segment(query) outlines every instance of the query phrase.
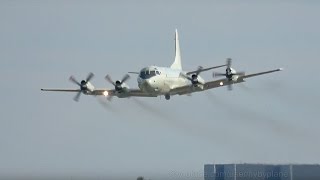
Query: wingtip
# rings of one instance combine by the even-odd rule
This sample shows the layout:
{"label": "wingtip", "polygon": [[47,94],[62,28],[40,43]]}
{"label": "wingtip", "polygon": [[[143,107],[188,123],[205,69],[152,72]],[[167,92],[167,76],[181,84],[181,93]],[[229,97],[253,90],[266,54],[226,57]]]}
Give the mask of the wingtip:
{"label": "wingtip", "polygon": [[280,68],[277,70],[282,71],[284,70],[284,68]]}

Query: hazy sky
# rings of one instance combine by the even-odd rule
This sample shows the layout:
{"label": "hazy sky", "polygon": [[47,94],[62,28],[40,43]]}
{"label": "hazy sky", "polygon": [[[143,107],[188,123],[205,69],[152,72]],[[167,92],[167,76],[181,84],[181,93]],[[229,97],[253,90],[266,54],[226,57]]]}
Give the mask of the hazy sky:
{"label": "hazy sky", "polygon": [[[205,163],[320,163],[319,121],[318,114],[320,102],[318,69],[320,53],[320,1],[314,1],[169,1],[154,2],[144,1],[61,1],[17,1],[1,0],[0,5],[0,73],[1,77],[0,162],[0,176],[50,176],[55,175],[65,177],[115,177],[133,179],[140,175],[154,179],[179,179],[178,174],[201,173]],[[162,98],[113,99],[112,103],[100,104],[103,100],[88,96],[82,96],[79,103],[72,101],[74,93],[59,93],[41,92],[39,88],[77,88],[67,80],[71,74],[81,80],[91,71],[96,75],[92,81],[96,87],[113,88],[103,78],[107,74],[118,80],[128,71],[138,71],[145,66],[152,65],[169,66],[174,58],[174,29],[179,29],[183,66],[185,70],[194,70],[198,65],[207,66],[224,64],[227,57],[233,58],[233,67],[239,71],[254,72],[284,67],[285,71],[250,79],[243,85],[235,85],[232,93],[224,87],[212,90],[207,93],[198,93],[191,96],[173,96],[169,102]],[[133,74],[128,84],[132,87],[137,87],[136,78]],[[212,79],[211,72],[201,74],[207,81]]]}

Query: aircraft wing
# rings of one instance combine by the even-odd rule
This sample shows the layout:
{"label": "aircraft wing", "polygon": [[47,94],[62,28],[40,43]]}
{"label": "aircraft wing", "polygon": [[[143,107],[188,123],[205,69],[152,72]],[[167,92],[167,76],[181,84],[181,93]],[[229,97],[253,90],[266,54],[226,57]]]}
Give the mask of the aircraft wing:
{"label": "aircraft wing", "polygon": [[127,91],[120,93],[119,93],[113,89],[111,90],[102,89],[100,90],[95,90],[90,94],[93,95],[105,95],[106,90],[108,93],[107,97],[108,96],[112,96],[127,97],[156,97],[158,96],[154,95],[144,92],[139,89],[128,89]]}
{"label": "aircraft wing", "polygon": [[278,69],[273,70],[262,72],[256,73],[242,76],[241,78],[245,79],[246,78],[257,76],[261,75],[275,72],[280,71],[284,70],[282,69],[284,68],[280,68]]}
{"label": "aircraft wing", "polygon": [[[154,95],[144,92],[139,89],[129,89],[128,92],[126,92],[124,93],[125,97],[132,97],[130,96],[139,97],[156,97],[158,96]],[[108,91],[107,96],[117,96],[117,92],[113,89],[96,89],[88,93],[88,95],[101,96],[106,94]],[[78,89],[41,89],[41,91],[45,91],[62,92],[79,92],[82,90]]]}
{"label": "aircraft wing", "polygon": [[189,75],[202,72],[207,71],[209,70],[218,68],[226,66],[227,65],[218,65],[220,66],[216,66],[207,68],[201,68],[201,66],[198,70],[187,72],[186,75]]}
{"label": "aircraft wing", "polygon": [[203,89],[198,88],[194,88],[192,84],[176,88],[172,90],[171,90],[170,94],[173,95],[177,95],[175,94],[181,95],[190,94],[196,92],[203,91],[211,89],[220,87],[229,85],[230,84],[234,84],[242,82],[244,82],[244,80],[240,78],[239,77],[237,81],[229,81],[229,79],[226,78],[218,80],[208,82],[203,85]]}
{"label": "aircraft wing", "polygon": [[245,80],[244,79],[261,75],[275,72],[284,70],[281,68],[278,69],[267,71],[256,73],[246,75],[244,74],[238,77],[237,81],[230,81],[230,80],[226,78],[218,80],[208,82],[203,85],[203,89],[197,89],[193,88],[193,85],[189,85],[176,88],[171,91],[170,94],[174,95],[177,94],[182,95],[189,94],[195,92],[207,90],[220,87],[225,86],[232,84],[235,84],[245,82]]}
{"label": "aircraft wing", "polygon": [[41,89],[41,91],[48,91],[63,92],[79,92],[82,90],[78,89]]}

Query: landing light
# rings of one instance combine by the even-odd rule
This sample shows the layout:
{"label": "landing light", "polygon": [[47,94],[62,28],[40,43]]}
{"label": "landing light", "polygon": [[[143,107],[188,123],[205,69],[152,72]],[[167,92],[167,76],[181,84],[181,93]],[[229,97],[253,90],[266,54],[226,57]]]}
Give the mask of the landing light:
{"label": "landing light", "polygon": [[220,85],[221,86],[223,86],[223,82],[221,80]]}
{"label": "landing light", "polygon": [[108,96],[109,95],[108,91],[104,91],[103,94],[104,96]]}

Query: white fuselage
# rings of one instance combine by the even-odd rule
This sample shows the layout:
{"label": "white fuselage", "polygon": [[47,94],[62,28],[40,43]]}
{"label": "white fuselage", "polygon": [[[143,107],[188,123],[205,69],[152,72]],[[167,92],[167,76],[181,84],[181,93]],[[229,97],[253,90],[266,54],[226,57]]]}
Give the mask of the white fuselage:
{"label": "white fuselage", "polygon": [[[145,92],[147,92],[154,95],[161,95],[170,94],[171,90],[176,88],[188,85],[192,85],[190,81],[179,74],[183,73],[185,73],[180,70],[176,70],[171,68],[163,67],[151,66],[149,67],[143,68],[140,72],[138,79],[138,85],[141,90]],[[198,77],[198,81],[204,84],[204,80],[199,76]]]}

